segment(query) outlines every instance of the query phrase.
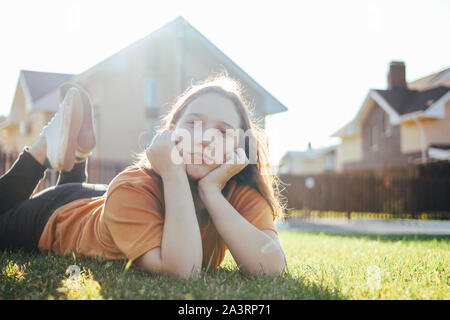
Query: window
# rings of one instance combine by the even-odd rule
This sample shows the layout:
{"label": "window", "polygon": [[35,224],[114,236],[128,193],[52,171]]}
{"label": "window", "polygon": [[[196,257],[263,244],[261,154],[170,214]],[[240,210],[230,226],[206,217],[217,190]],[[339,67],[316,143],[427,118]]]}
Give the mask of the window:
{"label": "window", "polygon": [[145,103],[146,107],[151,108],[157,108],[159,107],[158,103],[157,90],[157,84],[156,80],[152,79],[147,79],[145,83]]}
{"label": "window", "polygon": [[329,153],[324,156],[324,170],[334,170],[335,168],[335,158],[334,153]]}
{"label": "window", "polygon": [[378,149],[378,129],[376,126],[372,126],[369,133],[370,147],[373,149],[371,150],[377,151]]}
{"label": "window", "polygon": [[33,131],[33,123],[36,123],[38,116],[35,112],[30,112],[26,118],[29,118],[27,119],[22,119],[19,123],[19,134],[22,136],[26,136],[30,135]]}
{"label": "window", "polygon": [[385,112],[383,114],[382,124],[383,122],[383,131],[385,136],[391,136],[392,131],[391,130],[391,124],[389,119],[389,115]]}
{"label": "window", "polygon": [[29,121],[21,120],[19,124],[19,134],[22,136],[26,136],[30,134],[31,134],[32,130],[32,126],[30,122]]}

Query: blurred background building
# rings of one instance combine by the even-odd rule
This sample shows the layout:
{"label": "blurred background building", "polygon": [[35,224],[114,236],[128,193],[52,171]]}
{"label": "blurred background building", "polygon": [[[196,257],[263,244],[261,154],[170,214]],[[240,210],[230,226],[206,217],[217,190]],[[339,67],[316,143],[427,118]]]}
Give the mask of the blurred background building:
{"label": "blurred background building", "polygon": [[341,138],[337,151],[337,166],[339,170],[363,169],[400,166],[412,163],[425,162],[431,157],[450,158],[447,153],[450,148],[450,68],[409,83],[405,79],[406,67],[403,61],[394,61],[389,65],[387,86],[384,90],[370,89],[355,118],[332,135]]}
{"label": "blurred background building", "polygon": [[0,131],[3,147],[6,152],[17,152],[37,138],[42,128],[51,118],[57,109],[58,86],[65,81],[73,81],[82,85],[90,94],[94,107],[97,137],[98,143],[93,155],[95,159],[130,162],[133,153],[141,151],[151,140],[161,117],[165,114],[175,98],[191,85],[225,71],[244,86],[246,98],[253,104],[255,115],[262,120],[263,127],[265,116],[288,110],[282,104],[182,17],[178,17],[166,25],[78,75],[51,73],[22,70],[19,75],[15,94],[9,115],[0,124]]}
{"label": "blurred background building", "polygon": [[450,160],[450,67],[408,83],[406,81],[406,67],[404,61],[392,61],[389,66],[386,89],[369,89],[367,95],[355,117],[331,136],[340,138],[341,144],[313,149],[310,145],[306,151],[290,151],[285,154],[280,161],[278,173],[298,175],[309,174],[317,174],[329,171],[344,171],[360,169],[374,169],[398,167],[405,165],[436,160]]}
{"label": "blurred background building", "polygon": [[314,174],[318,174],[336,170],[336,154],[337,146],[335,145],[327,147],[313,149],[309,142],[307,150],[303,151],[290,151],[285,154],[280,161],[278,173],[285,175],[289,174],[293,175]]}

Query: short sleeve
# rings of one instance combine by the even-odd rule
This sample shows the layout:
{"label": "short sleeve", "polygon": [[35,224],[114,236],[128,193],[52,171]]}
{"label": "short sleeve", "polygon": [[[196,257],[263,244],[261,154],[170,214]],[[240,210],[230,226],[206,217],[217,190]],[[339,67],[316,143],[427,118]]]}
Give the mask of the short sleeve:
{"label": "short sleeve", "polygon": [[111,235],[113,241],[122,253],[126,255],[129,260],[134,260],[153,248],[161,246],[163,226],[162,208],[157,198],[152,194],[136,188],[131,185],[123,185],[123,184],[113,190],[111,194],[107,194],[103,216],[104,222]]}
{"label": "short sleeve", "polygon": [[260,230],[271,230],[278,234],[274,221],[273,211],[269,204],[261,194],[256,189],[249,186],[243,186],[237,188],[230,200],[230,202],[237,211],[248,221]]}

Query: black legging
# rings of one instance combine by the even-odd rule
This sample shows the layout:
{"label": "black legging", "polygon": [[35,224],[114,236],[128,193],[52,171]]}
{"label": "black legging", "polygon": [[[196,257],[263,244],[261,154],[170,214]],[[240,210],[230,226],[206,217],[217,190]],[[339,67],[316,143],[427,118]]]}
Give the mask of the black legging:
{"label": "black legging", "polygon": [[13,250],[37,251],[40,237],[49,218],[56,209],[72,201],[80,199],[101,196],[106,192],[107,185],[99,184],[89,184],[85,183],[87,179],[86,162],[75,164],[71,172],[60,172],[56,186],[48,188],[29,198],[44,175],[46,169],[25,148],[13,165],[0,179],[0,250],[8,249]]}

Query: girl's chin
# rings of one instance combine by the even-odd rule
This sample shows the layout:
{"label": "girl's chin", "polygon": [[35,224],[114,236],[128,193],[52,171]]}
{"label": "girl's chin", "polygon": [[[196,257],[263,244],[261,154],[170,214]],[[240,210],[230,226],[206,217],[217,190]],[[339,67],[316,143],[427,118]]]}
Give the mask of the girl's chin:
{"label": "girl's chin", "polygon": [[206,176],[209,172],[211,172],[214,168],[209,165],[201,164],[187,164],[186,167],[186,172],[189,178],[193,180],[199,180]]}

